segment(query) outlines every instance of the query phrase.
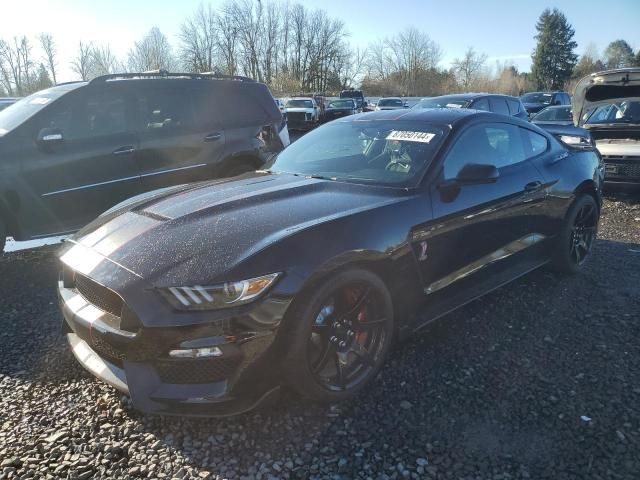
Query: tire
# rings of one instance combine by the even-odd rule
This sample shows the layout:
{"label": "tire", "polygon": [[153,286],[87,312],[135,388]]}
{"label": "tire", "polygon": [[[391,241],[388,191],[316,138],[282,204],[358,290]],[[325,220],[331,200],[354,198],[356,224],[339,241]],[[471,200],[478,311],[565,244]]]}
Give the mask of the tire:
{"label": "tire", "polygon": [[574,202],[569,209],[566,216],[553,253],[551,264],[552,269],[559,272],[572,274],[577,273],[588,259],[594,241],[596,237],[600,211],[595,199],[589,194],[581,194]]}
{"label": "tire", "polygon": [[348,399],[356,395],[378,372],[383,364],[393,340],[394,330],[393,308],[391,296],[384,282],[376,275],[365,269],[349,269],[331,276],[296,298],[283,326],[286,330],[286,353],[283,364],[285,380],[289,387],[307,399],[318,402],[334,402]]}
{"label": "tire", "polygon": [[1,254],[4,250],[5,244],[6,244],[6,240],[7,232],[6,225],[1,217],[0,218],[0,252]]}
{"label": "tire", "polygon": [[233,177],[238,176],[245,173],[257,170],[253,163],[247,160],[239,160],[235,161],[231,160],[229,164],[222,172],[220,176],[222,178]]}

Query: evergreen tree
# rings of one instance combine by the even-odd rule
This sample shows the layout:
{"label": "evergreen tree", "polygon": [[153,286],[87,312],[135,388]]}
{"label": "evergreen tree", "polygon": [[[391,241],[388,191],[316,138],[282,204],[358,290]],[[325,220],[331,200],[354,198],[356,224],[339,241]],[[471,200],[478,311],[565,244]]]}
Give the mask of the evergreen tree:
{"label": "evergreen tree", "polygon": [[607,68],[612,69],[631,67],[635,62],[634,54],[632,49],[626,41],[619,38],[618,40],[611,42],[604,51],[604,57]]}
{"label": "evergreen tree", "polygon": [[640,49],[638,49],[635,59],[635,66],[640,67]]}
{"label": "evergreen tree", "polygon": [[539,33],[534,37],[538,42],[532,56],[532,76],[540,89],[548,90],[561,89],[571,76],[577,61],[577,56],[574,51],[578,44],[573,40],[574,30],[567,20],[564,14],[557,9],[551,10],[545,9],[536,23],[536,29]]}

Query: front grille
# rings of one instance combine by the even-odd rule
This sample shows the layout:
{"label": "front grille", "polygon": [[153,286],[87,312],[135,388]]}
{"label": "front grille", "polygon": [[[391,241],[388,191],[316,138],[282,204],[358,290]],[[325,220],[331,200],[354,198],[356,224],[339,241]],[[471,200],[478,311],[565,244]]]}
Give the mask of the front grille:
{"label": "front grille", "polygon": [[640,178],[640,156],[603,155],[603,159],[607,167],[606,177],[623,177]]}
{"label": "front grille", "polygon": [[287,113],[288,121],[289,123],[294,124],[304,124],[305,122],[305,117],[306,113],[304,112],[289,112],[291,113]]}
{"label": "front grille", "polygon": [[121,351],[112,345],[108,343],[103,340],[98,336],[94,336],[90,342],[91,346],[95,351],[101,357],[107,361],[116,365],[122,368],[123,366],[123,362],[125,359],[125,354]]}
{"label": "front grille", "polygon": [[162,382],[173,384],[198,384],[211,383],[227,379],[233,375],[240,362],[241,356],[238,355],[227,357],[221,357],[210,359],[192,359],[160,360],[156,362],[155,367]]}
{"label": "front grille", "polygon": [[120,317],[122,312],[123,302],[118,294],[83,275],[75,273],[75,287],[80,294],[90,303],[102,310],[115,316]]}

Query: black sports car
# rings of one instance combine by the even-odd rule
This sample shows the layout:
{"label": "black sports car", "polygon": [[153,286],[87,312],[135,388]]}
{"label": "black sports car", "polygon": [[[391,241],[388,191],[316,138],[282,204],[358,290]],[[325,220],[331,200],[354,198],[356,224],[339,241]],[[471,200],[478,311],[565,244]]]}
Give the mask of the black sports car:
{"label": "black sports car", "polygon": [[130,395],[134,406],[146,412],[197,415],[225,415],[245,411],[272,397],[283,384],[316,401],[337,401],[354,395],[376,375],[393,341],[481,295],[549,262],[558,269],[575,273],[588,256],[596,234],[601,203],[602,165],[596,150],[570,147],[527,121],[465,109],[379,111],[338,120],[314,130],[280,153],[268,169],[230,179],[187,185],[144,194],[110,210],[79,232],[61,251],[63,271],[58,289],[69,342],[77,359],[96,376]]}

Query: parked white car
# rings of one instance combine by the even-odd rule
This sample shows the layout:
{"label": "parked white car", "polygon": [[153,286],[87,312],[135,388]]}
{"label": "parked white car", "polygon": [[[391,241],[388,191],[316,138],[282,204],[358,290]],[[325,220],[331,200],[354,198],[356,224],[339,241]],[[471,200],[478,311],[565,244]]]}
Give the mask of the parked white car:
{"label": "parked white car", "polygon": [[305,130],[309,130],[317,126],[319,122],[320,110],[317,104],[313,98],[305,97],[294,97],[287,100],[285,104],[287,115],[289,128],[292,130],[300,129]]}

